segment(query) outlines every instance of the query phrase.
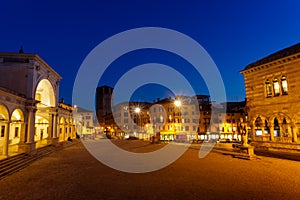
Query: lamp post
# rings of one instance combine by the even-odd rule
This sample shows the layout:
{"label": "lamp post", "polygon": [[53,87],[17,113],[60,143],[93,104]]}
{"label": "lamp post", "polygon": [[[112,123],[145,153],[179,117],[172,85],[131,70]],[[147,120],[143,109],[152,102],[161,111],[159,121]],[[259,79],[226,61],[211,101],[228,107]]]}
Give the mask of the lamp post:
{"label": "lamp post", "polygon": [[[174,104],[176,108],[180,108],[182,104],[182,102],[181,101],[177,99],[177,100],[174,101]],[[179,134],[181,130],[181,118],[179,116],[180,116],[179,113],[181,112],[178,112],[178,117],[177,119],[179,124]],[[176,138],[175,134],[174,133],[174,138]],[[176,131],[176,128],[175,129]]]}
{"label": "lamp post", "polygon": [[[136,113],[137,119],[137,125],[140,127],[138,128],[141,132],[141,124],[139,123],[139,119],[140,119],[139,115],[141,111],[142,110],[138,107],[136,107],[134,111]],[[139,136],[139,133],[138,134]]]}

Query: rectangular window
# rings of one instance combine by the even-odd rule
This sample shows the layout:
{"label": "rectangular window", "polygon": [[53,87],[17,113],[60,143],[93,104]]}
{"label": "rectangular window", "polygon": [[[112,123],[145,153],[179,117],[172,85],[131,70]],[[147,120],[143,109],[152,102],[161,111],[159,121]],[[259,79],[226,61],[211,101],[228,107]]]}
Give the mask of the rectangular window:
{"label": "rectangular window", "polygon": [[279,83],[277,79],[274,79],[273,84],[274,90],[274,94],[275,96],[279,96],[280,94],[280,87]]}
{"label": "rectangular window", "polygon": [[15,137],[18,137],[19,135],[19,127],[15,127]]}
{"label": "rectangular window", "polygon": [[282,91],[283,95],[289,94],[288,93],[288,86],[287,81],[285,76],[284,75],[281,79]]}
{"label": "rectangular window", "polygon": [[4,137],[5,131],[5,126],[3,126],[5,125],[1,126],[1,137]]}

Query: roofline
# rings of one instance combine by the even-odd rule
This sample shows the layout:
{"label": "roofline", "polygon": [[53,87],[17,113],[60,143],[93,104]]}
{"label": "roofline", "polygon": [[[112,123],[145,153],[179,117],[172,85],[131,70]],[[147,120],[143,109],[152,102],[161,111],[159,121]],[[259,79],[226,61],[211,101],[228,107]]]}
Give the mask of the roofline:
{"label": "roofline", "polygon": [[41,58],[38,54],[32,53],[24,53],[8,52],[0,52],[0,57],[3,56],[10,58],[16,58],[14,57],[24,58],[28,58],[35,59],[42,63],[44,65],[53,73],[61,80],[62,78],[51,66],[46,63],[46,61]]}

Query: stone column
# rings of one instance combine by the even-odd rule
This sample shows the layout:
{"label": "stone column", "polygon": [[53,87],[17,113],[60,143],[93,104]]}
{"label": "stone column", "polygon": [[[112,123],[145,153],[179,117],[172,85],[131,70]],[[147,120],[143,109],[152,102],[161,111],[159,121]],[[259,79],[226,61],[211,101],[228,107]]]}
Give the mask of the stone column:
{"label": "stone column", "polygon": [[23,144],[24,144],[26,139],[25,136],[26,135],[25,132],[26,131],[25,128],[25,123],[23,122],[21,122],[20,138],[20,142],[18,143]]}
{"label": "stone column", "polygon": [[53,115],[55,115],[51,112],[50,111],[49,116],[48,131],[47,144],[52,144],[53,134],[53,117],[54,119]]}
{"label": "stone column", "polygon": [[20,140],[18,146],[18,153],[22,153],[27,152],[26,149],[26,127],[24,122],[21,122],[20,138]]}
{"label": "stone column", "polygon": [[264,141],[265,132],[264,131],[264,127],[261,127],[262,135],[262,141]]}
{"label": "stone column", "polygon": [[274,126],[272,125],[270,125],[270,140],[273,141],[274,141]]}
{"label": "stone column", "polygon": [[6,157],[8,157],[9,153],[8,150],[9,150],[8,146],[9,148],[9,143],[10,127],[10,122],[6,122],[8,123],[5,125],[5,130],[3,144],[3,155]]}
{"label": "stone column", "polygon": [[56,138],[60,139],[59,138],[60,130],[59,118],[57,113],[55,116],[56,120],[55,119],[56,127]]}
{"label": "stone column", "polygon": [[33,154],[31,155],[36,154],[36,142],[34,141],[35,131],[35,116],[36,108],[33,106],[28,106],[27,108],[28,112],[28,116],[27,123],[28,124],[27,129],[27,143],[25,143],[29,146],[28,153]]}
{"label": "stone column", "polygon": [[253,124],[251,126],[251,138],[254,142],[255,140],[255,128]]}
{"label": "stone column", "polygon": [[57,138],[58,125],[57,120],[57,114],[54,114],[53,117],[53,129],[52,127],[53,133],[53,138]]}
{"label": "stone column", "polygon": [[297,127],[294,123],[291,124],[291,128],[292,134],[293,142],[296,143],[298,142],[297,133],[298,128]]}

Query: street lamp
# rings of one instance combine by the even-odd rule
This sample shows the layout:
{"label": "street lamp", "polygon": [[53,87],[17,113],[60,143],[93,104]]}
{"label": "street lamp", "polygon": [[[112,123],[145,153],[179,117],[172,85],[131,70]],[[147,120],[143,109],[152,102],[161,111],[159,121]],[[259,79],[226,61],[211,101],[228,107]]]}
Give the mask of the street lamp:
{"label": "street lamp", "polygon": [[176,100],[175,99],[174,104],[176,107],[180,107],[181,105],[181,101],[180,100]]}
{"label": "street lamp", "polygon": [[139,107],[136,107],[135,109],[135,113],[139,114],[141,110]]}
{"label": "street lamp", "polygon": [[[140,122],[139,124],[139,115],[141,111],[142,110],[138,107],[136,107],[134,111],[136,113],[137,117],[137,125],[139,126],[140,132],[141,130],[141,126],[142,126]],[[138,134],[139,134],[139,133],[138,132]],[[139,135],[138,136],[139,138]]]}
{"label": "street lamp", "polygon": [[[179,100],[175,100],[174,103],[175,107],[180,108],[182,104],[183,103]],[[180,117],[179,112],[178,111],[178,116],[176,117],[179,117],[177,118],[179,125],[179,134],[181,130],[181,120],[180,122],[181,118],[179,118]],[[176,137],[174,134],[174,139]],[[176,131],[176,127],[175,130],[173,131]]]}

